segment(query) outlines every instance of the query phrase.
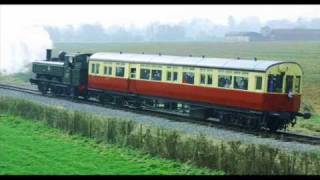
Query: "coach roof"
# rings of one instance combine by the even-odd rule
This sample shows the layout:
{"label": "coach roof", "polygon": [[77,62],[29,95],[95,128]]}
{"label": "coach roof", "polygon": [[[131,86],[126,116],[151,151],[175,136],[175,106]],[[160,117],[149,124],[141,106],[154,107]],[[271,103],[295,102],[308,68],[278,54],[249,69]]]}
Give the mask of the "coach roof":
{"label": "coach roof", "polygon": [[144,63],[174,65],[188,66],[207,67],[226,69],[248,70],[251,71],[267,71],[268,68],[275,65],[285,63],[282,61],[258,60],[244,60],[221,58],[194,57],[186,56],[157,55],[151,54],[142,54],[124,53],[120,53],[103,52],[99,53],[93,53],[89,60],[108,61],[126,62],[135,63]]}

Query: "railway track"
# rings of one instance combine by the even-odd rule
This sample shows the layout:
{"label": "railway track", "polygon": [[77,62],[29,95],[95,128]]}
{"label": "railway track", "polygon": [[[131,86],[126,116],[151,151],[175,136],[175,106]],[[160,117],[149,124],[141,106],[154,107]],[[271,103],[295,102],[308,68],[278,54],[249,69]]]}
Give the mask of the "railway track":
{"label": "railway track", "polygon": [[[139,114],[154,116],[165,118],[171,120],[191,123],[198,124],[206,126],[222,128],[228,130],[240,132],[254,135],[263,138],[272,138],[284,141],[293,142],[291,141],[302,143],[316,145],[320,145],[320,136],[313,136],[302,134],[286,131],[281,131],[271,132],[267,130],[261,130],[257,131],[245,129],[237,126],[227,126],[220,123],[216,120],[212,119],[204,121],[202,119],[201,121],[187,116],[175,113],[170,113],[162,111],[156,111],[152,109],[147,109],[143,108],[143,109],[128,107],[118,106],[107,104],[102,105],[99,101],[92,99],[87,100],[83,99],[67,99],[77,103],[81,103],[89,105],[93,105],[101,107],[105,107],[111,109],[115,109],[119,110],[128,111]],[[44,96],[50,98],[55,98],[67,100],[64,96],[43,95],[37,90],[16,86],[4,84],[0,84],[0,88],[15,91],[37,95]]]}

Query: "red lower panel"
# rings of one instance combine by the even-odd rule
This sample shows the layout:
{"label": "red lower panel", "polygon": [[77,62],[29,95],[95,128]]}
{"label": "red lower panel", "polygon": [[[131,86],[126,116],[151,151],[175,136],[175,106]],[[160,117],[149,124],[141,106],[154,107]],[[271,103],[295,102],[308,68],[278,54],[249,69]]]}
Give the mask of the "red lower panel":
{"label": "red lower panel", "polygon": [[265,94],[242,91],[221,89],[219,88],[211,88],[177,84],[158,82],[145,81],[128,79],[104,77],[89,76],[88,85],[89,88],[135,93],[144,95],[157,96],[197,102],[209,103],[219,105],[258,110],[262,111],[295,112],[299,111],[300,101],[300,96],[294,96],[294,98],[290,99],[286,95],[276,94]]}

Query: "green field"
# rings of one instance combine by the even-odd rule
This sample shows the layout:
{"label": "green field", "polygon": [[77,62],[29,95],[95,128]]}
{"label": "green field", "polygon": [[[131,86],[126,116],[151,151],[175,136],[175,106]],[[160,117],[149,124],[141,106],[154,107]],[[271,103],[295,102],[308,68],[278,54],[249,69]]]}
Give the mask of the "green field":
{"label": "green field", "polygon": [[8,117],[0,117],[0,175],[41,175],[39,174],[54,175],[63,174],[90,175],[100,174],[107,175],[152,175],[163,174],[170,175],[188,174],[193,175],[197,174],[218,175],[224,174],[220,171],[216,171],[205,169],[195,168],[186,164],[177,163],[177,162],[149,156],[138,151],[106,144],[97,144],[94,140],[74,135],[69,135],[58,130],[47,126],[40,122],[29,121],[16,117],[10,116]]}

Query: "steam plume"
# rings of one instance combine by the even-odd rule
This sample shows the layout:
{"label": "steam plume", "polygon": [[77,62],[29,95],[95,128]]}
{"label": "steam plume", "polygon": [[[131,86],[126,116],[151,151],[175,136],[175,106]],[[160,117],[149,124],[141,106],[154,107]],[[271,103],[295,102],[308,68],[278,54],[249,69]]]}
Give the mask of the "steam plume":
{"label": "steam plume", "polygon": [[6,26],[0,26],[1,30],[1,45],[0,73],[3,74],[11,74],[20,72],[24,72],[27,70],[26,66],[30,64],[32,61],[45,59],[45,49],[52,48],[52,42],[48,33],[41,26],[29,25],[19,25],[12,23],[6,23]]}

